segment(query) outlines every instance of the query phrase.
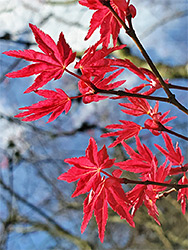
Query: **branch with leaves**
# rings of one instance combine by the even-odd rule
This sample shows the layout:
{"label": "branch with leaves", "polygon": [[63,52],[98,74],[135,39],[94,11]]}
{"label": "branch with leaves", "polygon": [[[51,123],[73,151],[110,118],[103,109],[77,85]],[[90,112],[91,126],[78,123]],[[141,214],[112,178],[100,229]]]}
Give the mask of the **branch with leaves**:
{"label": "branch with leaves", "polygon": [[[143,203],[147,207],[148,213],[160,225],[156,203],[159,198],[167,196],[174,190],[178,191],[177,201],[181,201],[182,211],[185,215],[186,203],[188,196],[188,181],[186,174],[188,167],[188,163],[184,163],[184,158],[178,145],[174,148],[169,133],[187,141],[187,137],[172,130],[173,128],[165,125],[176,117],[167,117],[170,110],[163,113],[159,112],[159,103],[166,102],[175,106],[187,114],[187,109],[176,98],[171,90],[177,88],[186,91],[188,87],[179,87],[171,84],[168,80],[164,80],[138,38],[133,28],[132,20],[136,15],[136,9],[129,1],[101,0],[80,0],[79,3],[95,11],[90,22],[90,27],[85,40],[91,37],[96,28],[100,27],[100,40],[86,50],[81,59],[73,67],[81,71],[81,76],[69,70],[69,65],[75,61],[76,55],[67,43],[62,32],[57,43],[35,25],[29,24],[38,45],[42,52],[38,52],[30,49],[22,51],[5,51],[6,55],[27,60],[34,63],[17,71],[8,73],[6,77],[17,78],[38,75],[33,83],[24,93],[34,92],[45,99],[29,106],[20,108],[21,112],[16,117],[28,122],[35,121],[51,113],[48,122],[52,122],[63,113],[67,114],[71,108],[72,100],[81,98],[84,104],[110,99],[121,101],[126,98],[129,103],[119,102],[123,113],[136,117],[149,115],[142,126],[132,121],[120,120],[120,124],[107,125],[105,129],[117,130],[100,135],[103,137],[118,137],[109,147],[114,147],[119,144],[123,145],[130,159],[122,162],[115,162],[116,159],[110,159],[105,145],[99,152],[94,138],[90,138],[89,144],[86,150],[86,155],[78,158],[69,158],[64,161],[74,166],[57,178],[69,182],[79,181],[72,197],[87,193],[88,195],[84,202],[84,216],[80,232],[84,232],[94,210],[100,239],[103,243],[108,214],[108,205],[123,219],[127,221],[131,227],[135,226],[133,219],[136,212]],[[139,67],[127,59],[110,58],[109,56],[112,52],[124,49],[126,45],[116,46],[119,32],[122,26],[138,47],[151,69]],[[40,89],[50,81],[60,79],[65,72],[77,78],[79,94],[75,96],[70,96],[58,87],[54,90]],[[138,136],[142,130],[149,130],[153,136],[162,136],[167,149],[159,145],[155,145],[165,158],[165,162],[159,166],[158,159],[146,145],[142,144]],[[136,75],[143,83],[131,89],[121,89],[126,80],[117,80],[126,68]],[[139,174],[139,180],[133,180],[120,176],[127,171]],[[125,141],[133,137],[136,139],[137,151],[136,153]],[[128,193],[124,191],[122,184],[136,184]],[[166,97],[152,95],[159,89],[163,89]],[[176,175],[179,179],[178,183],[171,183],[171,175]],[[111,174],[105,170],[110,169],[114,166],[118,167]],[[155,100],[156,104],[153,108],[147,100]],[[111,36],[113,40],[113,47],[109,47]]]}

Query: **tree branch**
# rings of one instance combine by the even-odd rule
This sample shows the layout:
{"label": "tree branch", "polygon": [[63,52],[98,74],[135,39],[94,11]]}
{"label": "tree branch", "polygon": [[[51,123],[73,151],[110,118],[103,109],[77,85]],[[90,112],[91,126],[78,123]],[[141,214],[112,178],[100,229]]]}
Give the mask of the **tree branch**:
{"label": "tree branch", "polygon": [[130,14],[127,18],[127,19],[129,23],[129,28],[126,24],[119,16],[114,10],[110,4],[110,2],[105,6],[107,6],[114,16],[119,22],[122,25],[126,32],[131,38],[135,43],[139,49],[145,59],[153,72],[161,84],[169,99],[169,102],[176,106],[177,107],[182,111],[187,114],[188,114],[188,109],[183,106],[175,97],[175,96],[170,90],[165,82],[158,71],[151,59],[147,53],[145,49],[138,38],[133,28],[132,23],[132,18]]}
{"label": "tree branch", "polygon": [[169,187],[173,188],[177,190],[184,188],[188,188],[188,185],[184,185],[169,183],[164,183],[152,181],[146,180],[148,181],[133,180],[126,178],[119,178],[121,179],[121,183],[126,184],[134,184],[149,185],[155,185],[160,186]]}

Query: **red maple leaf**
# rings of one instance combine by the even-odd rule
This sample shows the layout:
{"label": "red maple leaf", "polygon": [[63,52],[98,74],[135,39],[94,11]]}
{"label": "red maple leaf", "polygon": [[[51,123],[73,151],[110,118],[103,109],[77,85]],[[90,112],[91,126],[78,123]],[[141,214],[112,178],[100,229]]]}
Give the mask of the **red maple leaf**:
{"label": "red maple leaf", "polygon": [[108,125],[104,128],[109,129],[119,129],[118,131],[114,132],[109,132],[101,135],[101,137],[118,136],[115,141],[111,144],[110,143],[109,147],[113,147],[120,143],[124,140],[126,140],[134,136],[139,134],[139,133],[142,128],[141,126],[131,121],[120,120],[120,122],[123,124],[114,124]]}
{"label": "red maple leaf", "polygon": [[32,121],[37,120],[44,116],[49,115],[47,114],[52,113],[48,121],[49,122],[53,122],[51,121],[55,120],[64,110],[66,114],[70,110],[71,104],[71,100],[67,94],[62,90],[60,89],[56,89],[56,91],[48,90],[40,90],[36,91],[37,94],[46,98],[48,98],[47,99],[31,105],[32,106],[28,106],[24,107],[18,109],[23,110],[27,110],[23,112],[15,116],[15,117],[20,118],[24,118],[21,120],[26,121]]}
{"label": "red maple leaf", "polygon": [[84,202],[84,206],[83,210],[84,212],[84,216],[81,228],[81,230],[82,234],[85,230],[89,221],[91,218],[93,211],[98,225],[98,226],[99,237],[101,241],[102,243],[104,239],[105,227],[107,222],[108,214],[108,203],[112,209],[117,213],[120,215],[121,219],[126,219],[129,224],[134,227],[135,226],[132,217],[129,212],[129,209],[130,205],[125,193],[119,181],[115,178],[111,177],[106,179],[103,177],[100,182],[97,186],[93,188],[87,197]]}
{"label": "red maple leaf", "polygon": [[163,153],[172,164],[173,165],[182,165],[184,160],[184,156],[182,156],[181,150],[178,145],[178,142],[176,145],[175,150],[172,142],[172,141],[169,135],[165,133],[162,133],[163,139],[164,139],[167,150],[164,149],[160,146],[156,144],[154,144],[158,149],[159,150]]}
{"label": "red maple leaf", "polygon": [[[101,39],[100,39],[104,46],[108,47],[108,45],[110,41],[110,36],[112,35],[114,47],[116,44],[121,25],[117,20],[112,13],[105,4],[105,1],[95,0],[80,0],[79,3],[84,6],[88,7],[89,9],[96,10],[96,12],[94,13],[90,22],[90,28],[85,38],[85,40],[89,39],[95,30],[99,27],[101,27],[100,29]],[[110,1],[109,1],[112,7],[120,17],[123,21],[125,21],[126,15],[130,13],[131,12],[133,18],[136,14],[135,8],[131,5],[129,7],[129,1],[122,1],[112,0]]]}
{"label": "red maple leaf", "polygon": [[[183,188],[179,190],[178,193],[177,199],[178,201],[181,200],[182,213],[185,214],[186,208],[186,199],[188,199],[188,188]],[[185,174],[180,180],[178,183],[180,185],[186,185],[188,184],[188,180]]]}
{"label": "red maple leaf", "polygon": [[171,168],[169,175],[173,175],[180,174],[184,172],[188,171],[188,163],[187,163],[183,165],[184,157],[181,152],[181,150],[177,143],[176,142],[176,147],[174,148],[172,141],[169,135],[165,133],[162,133],[163,139],[164,139],[167,150],[166,150],[160,146],[156,144],[154,144],[166,157],[171,163],[173,165],[177,165],[181,166],[179,167],[174,168],[176,167]]}
{"label": "red maple leaf", "polygon": [[150,149],[144,144],[142,145],[138,136],[135,136],[136,138],[137,149],[138,153],[135,152],[129,145],[124,142],[122,142],[122,144],[124,147],[127,153],[127,154],[132,158],[125,161],[116,163],[114,164],[124,170],[136,173],[140,173],[145,174],[151,171],[153,159],[157,165],[157,159],[152,153]]}
{"label": "red maple leaf", "polygon": [[[158,193],[165,190],[167,188],[156,185],[145,185],[137,184],[132,190],[127,193],[127,197],[132,203],[132,209],[131,214],[134,216],[138,208],[144,203],[148,210],[148,214],[153,217],[156,222],[160,225],[160,223],[157,217],[159,214],[157,209],[156,202],[158,198]],[[149,173],[145,175],[140,178],[144,181],[148,181],[146,180],[164,183],[168,183],[172,180],[165,181],[166,177],[170,174],[169,173],[171,167],[170,163],[166,168],[166,161],[162,166],[158,167],[157,167],[156,163],[153,159],[151,169],[150,173]]]}
{"label": "red maple leaf", "polygon": [[[113,82],[111,84],[110,82],[117,77],[123,72],[123,69],[119,69],[119,70],[113,73],[109,76],[103,79],[101,79],[101,76],[95,77],[92,81],[92,77],[89,78],[89,81],[93,83],[96,87],[102,90],[110,90],[118,87],[125,83],[125,80]],[[85,103],[89,103],[94,101],[97,102],[100,100],[102,100],[108,98],[108,96],[106,96],[98,94],[94,94],[94,90],[89,86],[88,87],[87,81],[81,80],[80,80],[78,84],[79,89],[81,93],[85,95],[84,97],[83,95],[83,102]],[[87,78],[87,76],[83,76],[83,78],[84,80],[84,77]]]}
{"label": "red maple leaf", "polygon": [[[119,105],[125,108],[126,108],[126,110],[122,110],[124,113],[135,116],[140,116],[145,114],[149,114],[151,109],[151,108],[147,100],[142,98],[130,97],[126,98],[132,103],[119,103]],[[126,91],[131,93],[131,91],[126,90]]]}
{"label": "red maple leaf", "polygon": [[[153,74],[153,72],[149,70],[144,68],[140,68],[133,64],[130,60],[126,59],[115,59],[114,65],[124,67],[126,68],[138,76],[139,78],[148,82],[147,84],[142,84],[138,86],[131,89],[130,91],[134,93],[136,93],[141,90],[145,87],[149,86],[151,88],[148,90],[141,93],[144,95],[150,95],[156,91],[158,89],[163,87],[157,77]],[[165,80],[165,84],[169,84],[168,80]]]}
{"label": "red maple leaf", "polygon": [[99,183],[101,179],[100,174],[100,173],[103,169],[112,167],[114,163],[115,159],[109,159],[105,145],[100,151],[98,151],[96,141],[92,138],[90,138],[89,144],[86,150],[86,156],[75,158],[65,159],[65,162],[75,166],[70,168],[68,172],[64,173],[58,177],[58,179],[67,181],[68,182],[72,182],[78,180],[77,186],[75,191],[72,195],[72,197],[74,197],[84,193],[89,192],[92,187],[93,187],[95,183]]}
{"label": "red maple leaf", "polygon": [[59,39],[57,45],[56,45],[54,41],[50,36],[46,34],[34,25],[30,23],[30,27],[35,35],[35,39],[38,44],[38,46],[44,53],[34,51],[30,49],[22,51],[18,50],[7,51],[3,53],[9,56],[26,59],[25,60],[34,62],[34,63],[20,70],[6,74],[8,75],[5,76],[14,78],[21,77],[27,77],[35,74],[39,74],[35,80],[35,82],[23,93],[28,93],[36,90],[46,84],[53,79],[55,80],[61,78],[62,75],[67,66],[74,61],[76,54],[77,53],[73,53],[70,47],[66,42],[63,33],[60,33]]}
{"label": "red maple leaf", "polygon": [[[114,59],[112,63],[112,65],[113,65],[126,68],[138,76],[143,80],[149,81],[150,82],[144,74],[140,69],[141,68],[139,68],[128,59]],[[146,86],[145,84],[144,86]]]}
{"label": "red maple leaf", "polygon": [[[151,83],[147,84],[146,85],[146,86],[150,86],[150,89],[147,91],[143,92],[144,95],[150,95],[156,91],[158,89],[162,88],[162,86],[160,82],[157,77],[153,74],[153,72],[147,69],[143,68],[139,68],[142,73],[147,76],[148,76],[150,80],[147,80]],[[168,84],[168,80],[165,80],[165,83]]]}
{"label": "red maple leaf", "polygon": [[[133,88],[130,90],[132,93],[136,93],[144,88],[149,86],[150,88],[150,89],[141,93],[144,95],[150,95],[156,91],[158,89],[163,87],[157,77],[153,74],[153,72],[147,69],[138,67],[129,60],[127,59],[115,59],[112,65],[117,66],[124,67],[126,68],[135,74],[141,79],[147,81],[147,83],[146,84],[142,84]],[[169,84],[168,80],[163,81],[167,84]]]}
{"label": "red maple leaf", "polygon": [[120,67],[112,67],[112,60],[108,58],[104,58],[114,51],[117,50],[123,49],[126,45],[117,46],[112,48],[103,47],[102,49],[98,50],[96,50],[99,44],[99,42],[89,48],[85,51],[83,56],[80,61],[76,63],[75,68],[81,70],[82,74],[84,74],[90,77],[91,76],[97,76],[101,78],[103,78],[106,73],[109,72],[113,71],[119,68]]}

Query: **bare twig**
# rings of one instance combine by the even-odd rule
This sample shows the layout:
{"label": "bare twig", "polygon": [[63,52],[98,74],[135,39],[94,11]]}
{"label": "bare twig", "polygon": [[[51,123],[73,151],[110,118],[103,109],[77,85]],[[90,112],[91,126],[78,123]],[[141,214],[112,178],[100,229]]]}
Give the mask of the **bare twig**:
{"label": "bare twig", "polygon": [[148,181],[133,180],[126,178],[121,178],[121,183],[126,184],[134,184],[149,185],[154,185],[166,187],[170,187],[175,189],[178,190],[184,188],[188,188],[188,185],[184,185],[169,183],[164,183],[152,181],[146,180]]}
{"label": "bare twig", "polygon": [[173,192],[178,191],[174,188],[172,188],[164,192],[157,195],[159,199],[160,198],[166,197]]}

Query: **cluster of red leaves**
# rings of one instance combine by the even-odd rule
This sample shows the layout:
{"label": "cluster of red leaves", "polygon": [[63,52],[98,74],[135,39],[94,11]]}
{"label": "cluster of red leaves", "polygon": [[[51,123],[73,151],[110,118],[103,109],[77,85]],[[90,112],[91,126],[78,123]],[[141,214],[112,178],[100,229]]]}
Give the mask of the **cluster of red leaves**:
{"label": "cluster of red leaves", "polygon": [[[48,121],[49,122],[55,119],[65,110],[66,113],[70,110],[71,98],[64,94],[60,94],[60,90],[58,90],[58,94],[54,98],[54,91],[48,92],[49,96],[44,92],[37,90],[53,79],[55,80],[60,78],[65,71],[67,71],[67,66],[74,61],[76,54],[72,52],[72,50],[65,40],[63,33],[60,34],[57,46],[50,36],[46,34],[34,25],[30,24],[30,27],[35,35],[35,39],[43,53],[34,51],[30,49],[22,51],[6,51],[4,54],[34,62],[34,63],[24,68],[14,72],[9,73],[5,76],[16,78],[17,77],[27,77],[32,75],[39,74],[36,78],[34,82],[24,93],[28,93],[34,91],[39,95],[43,96],[48,99],[35,104],[31,106],[20,108],[20,110],[28,110],[15,116],[17,117],[24,117],[23,121],[31,121],[36,120],[52,112],[53,114]],[[81,80],[77,83],[84,103],[96,102],[108,98],[108,96],[95,93],[93,86],[103,90],[111,90],[116,88],[125,83],[125,80],[118,81],[111,83],[115,79],[125,70],[122,68],[126,68],[149,83],[143,84],[129,91],[131,93],[135,93],[147,86],[151,86],[149,92],[153,93],[159,86],[159,82],[150,70],[139,68],[127,59],[114,59],[106,58],[109,54],[117,50],[123,49],[126,45],[117,46],[112,48],[108,48],[105,46],[98,50],[96,49],[102,41],[98,41],[97,43],[86,50],[80,61],[76,63],[75,68],[81,70],[82,74]],[[162,115],[158,112],[158,108],[157,103],[153,110],[148,110],[149,104],[145,99],[131,98],[130,96],[129,100],[133,104],[119,104],[129,109],[129,111],[124,111],[122,112],[134,115],[148,113],[153,119],[147,119],[145,123],[145,128],[149,129],[154,135],[159,135],[161,130],[161,124],[164,124],[174,118],[163,119],[167,114],[167,112]],[[132,122],[120,121],[125,125],[118,125],[114,124],[106,127],[112,129],[119,128],[123,130],[112,133],[108,133],[103,136],[108,136],[119,135],[118,141],[110,146],[115,146],[123,140],[138,134],[142,127]],[[106,73],[112,73],[107,77],[105,77]],[[127,128],[131,126],[131,131]],[[144,105],[144,104],[146,109],[144,112]]]}
{"label": "cluster of red leaves", "polygon": [[[123,108],[122,113],[135,116],[149,115],[142,126],[132,121],[120,120],[121,124],[112,124],[105,127],[118,131],[105,133],[101,137],[117,136],[116,140],[108,147],[113,147],[121,143],[131,159],[115,163],[115,159],[109,159],[105,145],[99,152],[95,140],[91,138],[84,157],[66,159],[65,162],[73,166],[67,172],[60,175],[58,179],[70,182],[78,181],[76,189],[71,197],[75,197],[82,194],[89,193],[84,202],[84,216],[81,228],[82,234],[94,212],[98,226],[99,236],[102,242],[104,238],[104,234],[108,216],[108,205],[123,219],[127,221],[130,225],[134,226],[133,218],[138,208],[143,204],[147,207],[148,213],[159,224],[156,202],[166,189],[171,175],[183,174],[183,176],[179,181],[179,185],[188,184],[188,180],[185,174],[188,169],[188,164],[183,164],[184,158],[178,145],[174,149],[171,138],[164,132],[172,128],[164,125],[176,117],[165,118],[169,112],[159,113],[159,102],[152,108],[146,99],[131,96],[127,97],[129,103],[118,103]],[[75,69],[80,69],[82,74],[80,77],[66,68],[75,60],[76,55],[66,42],[63,33],[60,34],[57,45],[51,37],[32,24],[29,25],[34,34],[37,43],[42,52],[37,52],[30,49],[22,51],[8,51],[3,54],[24,59],[35,63],[15,72],[8,73],[7,77],[27,77],[33,75],[38,75],[33,83],[24,93],[34,92],[46,99],[29,106],[20,108],[23,112],[15,116],[25,121],[33,121],[50,114],[48,122],[55,120],[62,112],[68,113],[71,106],[71,99],[81,96],[69,97],[62,89],[50,90],[39,89],[52,80],[60,79],[65,71],[79,78],[78,87],[84,103],[96,102],[110,97],[102,93],[108,94],[116,88],[124,84],[125,80],[112,82],[126,69],[138,76],[141,80],[146,82],[129,90],[125,89],[127,93],[134,95],[141,91],[143,96],[150,95],[161,87],[159,80],[150,70],[138,67],[127,59],[117,59],[107,57],[114,51],[122,49],[127,45],[115,46],[121,25],[111,12],[115,11],[123,21],[129,22],[130,17],[134,17],[136,13],[134,6],[130,4],[130,0],[80,0],[79,3],[95,11],[92,17],[89,30],[85,40],[89,39],[95,30],[100,26],[100,39],[97,43],[86,50],[82,58],[75,65]],[[162,134],[166,146],[166,150],[161,146],[155,145],[166,158],[165,163],[158,167],[158,160],[148,147],[140,142],[138,135],[142,129],[148,129],[156,136]],[[121,186],[124,182],[121,176],[123,170],[140,174],[141,184],[138,184],[126,194]],[[181,200],[182,212],[185,213],[188,188],[182,188],[178,192],[177,200]],[[124,141],[132,137],[136,137],[137,153]],[[120,168],[115,170],[110,174],[105,171],[115,165]],[[147,181],[164,184],[163,186],[153,184],[147,185]],[[108,48],[112,35],[114,47]],[[126,98],[119,96],[109,98],[116,99]],[[102,43],[102,49],[97,49]]]}
{"label": "cluster of red leaves", "polygon": [[[156,202],[160,194],[168,188],[166,187],[153,184],[153,185],[138,184],[129,192],[125,193],[121,185],[123,182],[123,178],[120,178],[123,170],[129,171],[135,173],[141,173],[140,179],[143,181],[151,181],[166,184],[171,183],[170,179],[166,180],[170,175],[172,169],[172,162],[169,157],[170,162],[167,166],[167,159],[162,165],[158,167],[158,162],[156,157],[146,145],[142,145],[137,135],[136,138],[137,148],[138,154],[128,145],[124,142],[122,143],[127,153],[132,158],[123,162],[114,163],[116,159],[109,159],[105,145],[99,152],[97,146],[97,145],[94,139],[90,138],[89,144],[86,150],[86,156],[75,158],[65,159],[65,162],[73,166],[69,170],[58,177],[58,179],[70,182],[78,181],[76,189],[72,195],[74,197],[89,192],[84,202],[84,206],[83,210],[84,214],[81,230],[82,234],[85,231],[86,227],[94,212],[98,226],[99,235],[101,242],[103,242],[106,223],[108,216],[108,205],[123,219],[125,219],[132,226],[134,226],[133,218],[137,210],[143,204],[147,207],[149,215],[153,217],[156,222],[160,225],[158,218],[159,213],[157,209]],[[185,213],[186,203],[186,198],[188,198],[188,193],[186,187],[178,191],[178,200],[181,200],[182,208],[182,212]],[[112,167],[113,165],[118,166],[121,170],[115,169],[111,175],[107,172],[105,170]],[[188,180],[185,174],[179,182],[181,184],[187,184]],[[163,135],[166,145],[168,142],[169,136]],[[174,151],[173,147],[169,146],[170,152]],[[180,156],[173,157],[173,161]]]}
{"label": "cluster of red leaves", "polygon": [[[96,10],[96,12],[94,13],[90,22],[90,27],[88,32],[85,38],[85,40],[89,39],[95,30],[100,27],[100,31],[101,37],[100,42],[104,43],[102,44],[107,47],[110,42],[110,36],[112,35],[114,47],[116,45],[119,32],[120,32],[121,25],[117,20],[109,9],[108,6],[110,5],[123,21],[125,21],[127,15],[131,14],[134,18],[136,14],[136,10],[133,5],[130,5],[130,0],[121,1],[115,0],[80,0],[79,3],[84,6],[88,7],[89,9]],[[108,24],[110,25],[105,25]]]}
{"label": "cluster of red leaves", "polygon": [[[123,69],[119,69],[119,70],[113,73],[109,76],[103,79],[102,80],[100,76],[95,77],[92,81],[92,77],[89,78],[93,85],[100,89],[111,90],[120,86],[125,83],[125,80],[110,83],[113,79],[117,78],[123,71]],[[108,98],[108,96],[98,95],[100,94],[95,94],[93,90],[84,80],[80,80],[78,83],[78,85],[80,92],[84,95],[83,100],[84,103],[89,103],[94,101],[97,102],[104,99]]]}
{"label": "cluster of red leaves", "polygon": [[[143,185],[137,184],[132,190],[127,193],[127,195],[128,199],[133,203],[131,214],[134,216],[138,208],[144,203],[148,210],[148,214],[153,217],[156,222],[160,225],[160,223],[157,217],[159,214],[157,209],[156,202],[158,198],[158,194],[166,189],[166,187],[163,187],[155,185]],[[143,174],[141,178],[142,181],[152,181],[164,183],[170,183],[171,180],[165,181],[165,180],[169,173],[171,165],[170,164],[166,167],[165,163],[159,167],[157,167],[156,163],[153,159],[150,164],[150,172],[146,173]]]}
{"label": "cluster of red leaves", "polygon": [[[169,135],[165,133],[162,134],[165,143],[167,150],[166,150],[159,145],[155,144],[155,145],[168,160],[170,161],[171,165],[176,166],[180,166],[178,167],[174,167],[170,169],[169,175],[182,174],[183,172],[183,177],[179,180],[178,184],[188,184],[188,180],[185,173],[188,171],[188,163],[184,164],[183,165],[184,160],[184,156],[182,156],[181,150],[178,145],[178,142],[176,145],[175,149],[174,149],[172,141]],[[188,188],[183,188],[178,191],[178,200],[181,200],[182,212],[184,214],[185,214],[186,208],[186,199],[188,199]]]}
{"label": "cluster of red leaves", "polygon": [[[166,161],[162,166],[158,167],[158,162],[156,156],[153,155],[151,151],[146,145],[142,145],[137,135],[136,138],[137,149],[138,153],[135,152],[130,146],[125,143],[122,143],[127,153],[131,158],[123,162],[114,163],[115,165],[121,168],[121,169],[135,173],[141,173],[141,177],[140,177],[142,181],[152,181],[164,183],[169,183],[170,181],[165,182],[166,176],[168,178],[171,167],[170,163],[166,168]],[[127,193],[128,199],[133,203],[132,211],[132,215],[134,215],[139,207],[144,203],[148,210],[148,214],[152,216],[159,225],[160,223],[157,217],[159,215],[157,210],[156,201],[158,197],[158,194],[166,189],[166,187],[162,187],[154,185],[141,185],[137,184],[132,190]]]}
{"label": "cluster of red leaves", "polygon": [[[118,131],[105,133],[100,137],[118,136],[117,139],[108,147],[113,147],[122,142],[134,136],[138,135],[141,130],[143,129],[147,129],[151,131],[153,135],[157,136],[161,134],[162,131],[164,131],[164,124],[176,118],[177,117],[173,117],[165,118],[168,114],[171,111],[168,111],[162,114],[158,112],[159,104],[157,101],[156,104],[154,108],[152,109],[149,104],[147,100],[141,98],[133,97],[128,97],[127,99],[131,102],[129,103],[121,103],[119,104],[123,107],[127,109],[126,110],[122,110],[124,113],[135,116],[138,116],[146,114],[150,116],[151,119],[147,119],[144,123],[144,127],[141,126],[131,121],[121,120],[119,121],[124,124],[123,125],[117,124],[106,125],[106,129],[118,129]],[[171,129],[171,127],[167,126],[166,125],[165,129]]]}

